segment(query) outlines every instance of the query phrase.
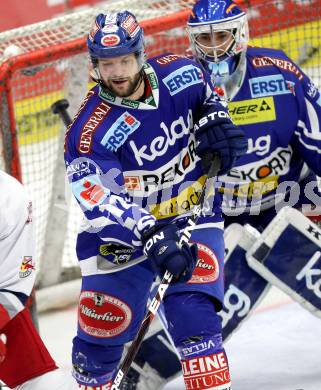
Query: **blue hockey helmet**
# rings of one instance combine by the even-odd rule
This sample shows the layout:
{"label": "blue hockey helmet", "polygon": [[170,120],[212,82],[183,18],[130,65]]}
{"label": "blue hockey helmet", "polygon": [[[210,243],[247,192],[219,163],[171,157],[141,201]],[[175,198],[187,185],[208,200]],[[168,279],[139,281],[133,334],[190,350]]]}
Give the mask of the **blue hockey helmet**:
{"label": "blue hockey helmet", "polygon": [[93,27],[88,35],[87,42],[89,53],[94,66],[99,58],[111,58],[132,53],[137,53],[142,66],[144,59],[144,36],[142,28],[139,25],[134,15],[128,11],[109,14],[99,14],[96,18]]}
{"label": "blue hockey helmet", "polygon": [[219,78],[223,79],[234,72],[239,62],[239,55],[245,51],[249,40],[248,26],[246,14],[231,0],[200,0],[194,5],[189,18],[187,27],[192,49],[195,56],[198,57],[209,71]]}

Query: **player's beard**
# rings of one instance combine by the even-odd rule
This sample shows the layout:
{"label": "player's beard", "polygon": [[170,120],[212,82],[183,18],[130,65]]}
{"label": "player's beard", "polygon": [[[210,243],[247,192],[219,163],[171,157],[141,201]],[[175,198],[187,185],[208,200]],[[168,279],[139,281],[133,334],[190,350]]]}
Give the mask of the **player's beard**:
{"label": "player's beard", "polygon": [[[105,83],[106,87],[113,93],[117,96],[122,97],[128,97],[132,95],[138,88],[141,82],[141,73],[137,73],[134,77],[121,78],[117,79],[107,80]],[[121,81],[122,80],[126,80],[127,84],[127,87],[125,88],[121,85],[117,86],[117,81]]]}

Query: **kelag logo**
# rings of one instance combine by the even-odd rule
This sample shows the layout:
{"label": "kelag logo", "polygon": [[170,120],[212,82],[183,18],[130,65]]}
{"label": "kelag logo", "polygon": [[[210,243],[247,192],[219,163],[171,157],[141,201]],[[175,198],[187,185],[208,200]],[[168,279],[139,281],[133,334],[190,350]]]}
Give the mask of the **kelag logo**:
{"label": "kelag logo", "polygon": [[120,146],[124,144],[129,135],[135,131],[140,125],[140,122],[134,117],[126,111],[121,115],[109,129],[103,138],[101,144],[111,151],[116,151]]}
{"label": "kelag logo", "polygon": [[165,85],[168,89],[171,96],[175,95],[190,86],[199,83],[203,83],[203,76],[201,70],[196,67],[192,65],[187,65],[171,73],[166,77],[162,80]]}
{"label": "kelag logo", "polygon": [[294,92],[294,83],[286,80],[284,78],[282,75],[271,75],[269,76],[265,76],[249,79],[250,88],[252,97],[261,97],[274,95],[289,94]]}

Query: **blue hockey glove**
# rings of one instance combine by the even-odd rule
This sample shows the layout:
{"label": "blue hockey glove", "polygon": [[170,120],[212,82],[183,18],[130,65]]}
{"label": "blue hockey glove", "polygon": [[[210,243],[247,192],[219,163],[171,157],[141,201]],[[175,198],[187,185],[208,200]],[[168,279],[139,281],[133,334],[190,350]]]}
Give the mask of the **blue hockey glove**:
{"label": "blue hockey glove", "polygon": [[[202,159],[207,153],[218,153],[221,161],[220,175],[227,173],[234,165],[237,159],[246,153],[248,145],[244,132],[238,127],[233,124],[226,109],[220,105],[205,105],[203,108],[198,120],[194,126],[196,141],[198,141],[196,152]],[[205,173],[209,169],[208,162],[204,164],[204,160],[203,159],[203,168]]]}
{"label": "blue hockey glove", "polygon": [[197,261],[198,256],[197,245],[195,244],[191,245],[183,244],[182,248],[179,247],[179,230],[175,224],[157,224],[143,234],[142,239],[144,246],[144,252],[147,257],[152,260],[153,265],[158,273],[162,276],[166,270],[173,274],[175,282],[187,282],[191,277]]}

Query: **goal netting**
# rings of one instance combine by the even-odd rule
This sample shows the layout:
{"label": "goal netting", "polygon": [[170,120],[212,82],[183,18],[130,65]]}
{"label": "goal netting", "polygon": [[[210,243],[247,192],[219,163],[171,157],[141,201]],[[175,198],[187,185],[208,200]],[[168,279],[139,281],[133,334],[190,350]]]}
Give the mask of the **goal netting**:
{"label": "goal netting", "polygon": [[[52,114],[50,107],[57,99],[66,98],[70,101],[70,114],[74,115],[91,84],[88,72],[88,56],[86,50],[86,35],[90,29],[94,18],[100,12],[114,12],[127,9],[134,13],[144,28],[146,39],[148,57],[168,51],[183,54],[189,46],[185,28],[190,9],[196,1],[190,0],[111,0],[94,7],[28,26],[0,33],[0,96],[1,100],[0,121],[1,130],[0,153],[0,168],[12,174],[24,183],[33,199],[37,239],[37,260],[39,267],[37,286],[40,292],[51,285],[50,302],[57,306],[51,293],[61,293],[58,303],[66,301],[68,283],[62,287],[60,283],[79,277],[75,248],[75,241],[81,213],[71,194],[65,178],[63,156],[63,142],[65,130],[59,118]],[[282,49],[321,87],[321,0],[245,0],[238,2],[241,8],[248,10],[251,44]],[[39,308],[46,308],[46,298]],[[77,294],[72,291],[70,295],[77,299]]]}

